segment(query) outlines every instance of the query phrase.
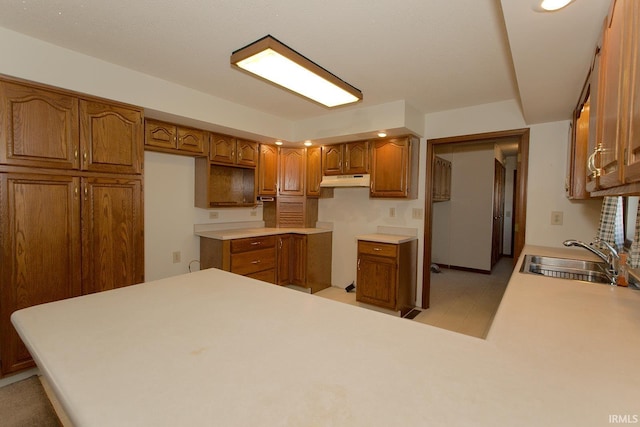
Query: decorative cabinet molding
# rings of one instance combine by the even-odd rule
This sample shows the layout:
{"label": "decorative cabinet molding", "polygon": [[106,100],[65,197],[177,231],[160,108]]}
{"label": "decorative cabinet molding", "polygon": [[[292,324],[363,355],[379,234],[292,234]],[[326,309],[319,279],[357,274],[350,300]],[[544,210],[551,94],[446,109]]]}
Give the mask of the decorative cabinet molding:
{"label": "decorative cabinet molding", "polygon": [[322,167],[323,175],[341,175],[364,174],[369,173],[369,141],[358,141],[354,142],[332,145],[327,145],[322,147]]}
{"label": "decorative cabinet molding", "polygon": [[371,179],[370,196],[381,198],[405,198],[412,199],[417,198],[419,149],[419,139],[413,136],[406,136],[375,141],[371,148]]}
{"label": "decorative cabinet molding", "polygon": [[147,150],[164,152],[171,154],[176,154],[194,156],[202,156],[206,155],[206,132],[202,130],[196,129],[150,119],[145,119],[145,147]]}
{"label": "decorative cabinet molding", "polygon": [[210,153],[209,158],[212,164],[235,165],[245,167],[256,167],[258,160],[258,143],[225,135],[210,133]]}
{"label": "decorative cabinet molding", "polygon": [[144,282],[143,135],[143,112],[141,108],[70,92],[34,83],[0,78],[0,216],[0,238],[3,249],[0,253],[0,356],[3,375],[33,366],[33,362],[10,322],[10,314],[18,309],[80,295]]}

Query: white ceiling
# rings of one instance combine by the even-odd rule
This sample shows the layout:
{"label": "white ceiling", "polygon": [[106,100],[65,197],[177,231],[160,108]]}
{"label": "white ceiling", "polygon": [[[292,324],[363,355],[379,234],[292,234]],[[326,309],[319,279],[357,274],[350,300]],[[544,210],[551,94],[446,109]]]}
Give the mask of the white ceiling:
{"label": "white ceiling", "polygon": [[293,121],[326,114],[329,110],[232,69],[228,62],[231,52],[269,33],[361,90],[365,98],[360,104],[341,108],[352,109],[404,99],[420,112],[427,113],[513,99],[520,100],[527,124],[569,119],[587,73],[599,31],[611,0],[576,0],[563,10],[553,13],[535,12],[536,0],[380,0],[371,2],[359,0],[107,0],[0,0],[0,26],[80,52]]}

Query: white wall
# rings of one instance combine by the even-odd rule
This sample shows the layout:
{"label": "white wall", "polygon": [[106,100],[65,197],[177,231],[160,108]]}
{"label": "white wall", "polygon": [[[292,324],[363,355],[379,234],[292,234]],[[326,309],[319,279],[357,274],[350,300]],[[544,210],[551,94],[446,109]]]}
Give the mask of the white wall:
{"label": "white wall", "polygon": [[432,262],[441,264],[487,271],[491,270],[491,260],[494,166],[495,153],[493,145],[486,144],[455,146],[447,147],[448,155],[441,156],[452,162],[451,199],[446,202],[433,203],[432,246]]}
{"label": "white wall", "polygon": [[[530,127],[530,136],[526,231],[525,242],[530,244],[559,247],[564,239],[573,238],[591,241],[597,232],[601,200],[571,201],[566,198],[564,192],[569,131],[569,121],[564,121],[527,126],[524,122],[518,105],[514,100],[425,115],[426,139],[514,129]],[[552,211],[563,211],[563,225],[550,225]]]}

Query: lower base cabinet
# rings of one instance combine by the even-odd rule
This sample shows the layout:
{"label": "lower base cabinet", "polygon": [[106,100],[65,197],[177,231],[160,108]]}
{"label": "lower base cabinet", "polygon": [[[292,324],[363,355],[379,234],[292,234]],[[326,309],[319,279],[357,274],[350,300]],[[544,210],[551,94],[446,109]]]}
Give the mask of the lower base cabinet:
{"label": "lower base cabinet", "polygon": [[402,317],[414,308],[416,296],[417,244],[416,240],[396,244],[359,240],[358,245],[356,301],[400,312]]}
{"label": "lower base cabinet", "polygon": [[309,234],[291,233],[249,238],[224,240],[200,237],[200,256],[201,268],[217,268],[282,286],[293,285],[309,289],[313,293],[331,286],[331,268],[332,232]]}

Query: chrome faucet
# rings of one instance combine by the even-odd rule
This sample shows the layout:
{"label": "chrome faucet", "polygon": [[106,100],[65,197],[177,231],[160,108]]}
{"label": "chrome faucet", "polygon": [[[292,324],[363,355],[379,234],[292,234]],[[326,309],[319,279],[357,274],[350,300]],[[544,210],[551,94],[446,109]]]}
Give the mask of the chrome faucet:
{"label": "chrome faucet", "polygon": [[[617,250],[610,244],[604,240],[597,238],[591,243],[587,244],[581,241],[569,239],[564,241],[563,244],[568,247],[573,246],[581,247],[590,251],[607,263],[608,271],[611,277],[611,284],[615,286],[619,268],[619,262],[620,258]],[[605,253],[593,246],[594,244],[603,245],[606,249],[607,253]]]}

